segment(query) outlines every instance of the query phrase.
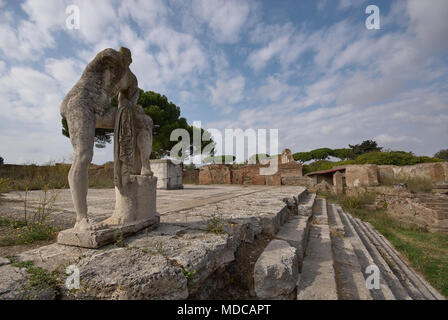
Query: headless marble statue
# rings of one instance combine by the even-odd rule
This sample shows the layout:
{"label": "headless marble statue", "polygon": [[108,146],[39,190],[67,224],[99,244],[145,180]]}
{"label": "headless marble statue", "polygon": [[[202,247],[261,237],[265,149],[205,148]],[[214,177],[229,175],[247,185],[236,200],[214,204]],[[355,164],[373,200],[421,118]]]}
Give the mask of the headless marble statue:
{"label": "headless marble statue", "polygon": [[[136,105],[139,93],[137,80],[134,74],[130,71],[129,66],[132,61],[130,49],[121,47],[118,51],[111,49],[106,49],[97,54],[93,60],[88,64],[80,79],[68,93],[61,104],[61,114],[67,121],[71,143],[74,149],[74,157],[68,179],[76,213],[76,223],[73,230],[80,231],[94,230],[104,227],[104,223],[96,225],[92,224],[88,217],[87,199],[88,183],[88,167],[91,162],[93,155],[95,128],[115,129],[115,147],[114,158],[115,166],[114,175],[116,187],[122,192],[124,187],[130,181],[130,174],[148,176],[152,176],[149,161],[152,148],[152,121],[150,117],[144,114],[143,107]],[[119,108],[111,108],[110,101],[119,93]],[[116,219],[108,219],[106,224],[117,224],[123,222]],[[120,121],[116,121],[117,114]]]}

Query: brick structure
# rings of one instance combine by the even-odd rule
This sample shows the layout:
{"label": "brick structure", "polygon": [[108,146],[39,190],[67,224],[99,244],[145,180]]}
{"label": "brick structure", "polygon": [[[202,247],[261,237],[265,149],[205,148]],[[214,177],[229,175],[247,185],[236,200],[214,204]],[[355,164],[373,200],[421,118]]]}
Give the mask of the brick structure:
{"label": "brick structure", "polygon": [[256,165],[233,165],[223,164],[217,165],[217,164],[202,166],[199,173],[199,184],[232,184],[255,185],[281,185],[283,179],[298,177],[302,177],[302,165],[294,161],[293,162],[279,163],[277,173],[270,175],[260,175],[260,168],[266,168],[270,165],[254,164]]}

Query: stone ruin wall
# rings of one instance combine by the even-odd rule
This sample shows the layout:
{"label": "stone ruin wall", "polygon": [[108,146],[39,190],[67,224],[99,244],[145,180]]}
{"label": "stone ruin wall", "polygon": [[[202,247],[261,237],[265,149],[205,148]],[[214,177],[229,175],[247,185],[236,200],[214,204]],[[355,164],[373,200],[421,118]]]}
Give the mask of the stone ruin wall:
{"label": "stone ruin wall", "polygon": [[435,183],[440,183],[448,181],[448,162],[439,162],[437,163],[426,163],[406,166],[384,165],[350,165],[346,166],[345,176],[347,187],[368,187],[382,185],[394,179],[397,179],[405,177],[419,177],[428,179]]}
{"label": "stone ruin wall", "polygon": [[279,165],[278,172],[272,175],[260,175],[260,168],[267,168],[269,165],[262,165],[258,164],[241,166],[237,165],[221,164],[214,164],[201,167],[199,171],[199,184],[220,184],[261,185],[267,185],[276,186],[284,184],[293,185],[297,185],[290,182],[297,178],[303,178],[302,173],[302,166],[296,162],[280,163]]}
{"label": "stone ruin wall", "polygon": [[361,165],[347,166],[345,175],[347,186],[345,190],[346,194],[353,196],[366,191],[375,192],[377,195],[374,207],[379,208],[385,208],[390,216],[407,225],[414,225],[425,229],[430,232],[439,232],[448,233],[448,194],[439,191],[414,193],[407,190],[400,185],[390,186],[383,185],[404,177],[419,177],[427,179],[436,185],[448,183],[448,162],[440,162],[438,163],[429,163],[406,166],[380,165]]}

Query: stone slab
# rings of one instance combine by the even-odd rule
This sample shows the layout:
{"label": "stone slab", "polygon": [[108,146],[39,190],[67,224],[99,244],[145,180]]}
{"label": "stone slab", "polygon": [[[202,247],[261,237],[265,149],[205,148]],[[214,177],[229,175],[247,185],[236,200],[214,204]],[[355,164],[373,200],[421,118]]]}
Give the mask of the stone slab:
{"label": "stone slab", "polygon": [[156,215],[154,218],[128,223],[123,225],[113,226],[98,230],[86,231],[77,231],[72,228],[59,232],[57,240],[58,244],[82,247],[87,248],[97,248],[116,241],[121,237],[125,237],[129,235],[134,234],[144,229],[154,229],[158,227],[160,223],[160,216]]}
{"label": "stone slab", "polygon": [[294,294],[296,284],[298,277],[298,261],[296,251],[296,249],[283,240],[272,240],[265,249],[256,262],[254,269],[254,286],[257,297],[264,299],[273,299],[277,300],[290,299],[292,298],[291,294]]}
{"label": "stone slab", "polygon": [[309,220],[307,217],[303,217],[299,216],[299,217],[291,219],[290,221],[281,227],[275,238],[280,240],[284,240],[297,249],[299,271],[302,265],[308,236],[309,228]]}
{"label": "stone slab", "polygon": [[303,262],[302,271],[298,282],[297,295],[297,300],[336,300],[338,299],[335,275],[332,249],[331,244],[330,234],[327,216],[326,201],[323,199],[316,199],[318,208],[310,228],[310,233],[306,252],[306,256]]}

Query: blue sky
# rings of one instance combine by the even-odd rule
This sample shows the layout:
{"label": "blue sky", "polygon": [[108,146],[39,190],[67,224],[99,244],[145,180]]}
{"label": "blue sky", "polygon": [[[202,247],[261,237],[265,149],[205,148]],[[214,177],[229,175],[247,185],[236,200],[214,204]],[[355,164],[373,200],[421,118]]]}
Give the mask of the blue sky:
{"label": "blue sky", "polygon": [[[375,139],[386,148],[410,151],[420,155],[431,155],[443,148],[448,148],[448,81],[448,2],[444,0],[382,0],[360,1],[351,0],[239,1],[224,0],[188,1],[180,0],[152,1],[50,0],[10,1],[0,0],[0,141],[0,155],[9,163],[39,163],[69,159],[72,149],[69,140],[61,135],[59,106],[64,96],[80,77],[83,69],[96,53],[105,48],[129,47],[133,54],[132,70],[138,76],[140,88],[161,93],[181,107],[182,115],[191,123],[200,119],[204,128],[279,129],[279,148],[290,148],[293,152],[306,151],[320,147],[342,147],[369,139]],[[367,30],[365,9],[370,3],[380,7],[381,30]],[[70,3],[80,7],[80,30],[67,30],[65,9]],[[112,144],[104,149],[95,149],[94,163],[112,160]]]}

